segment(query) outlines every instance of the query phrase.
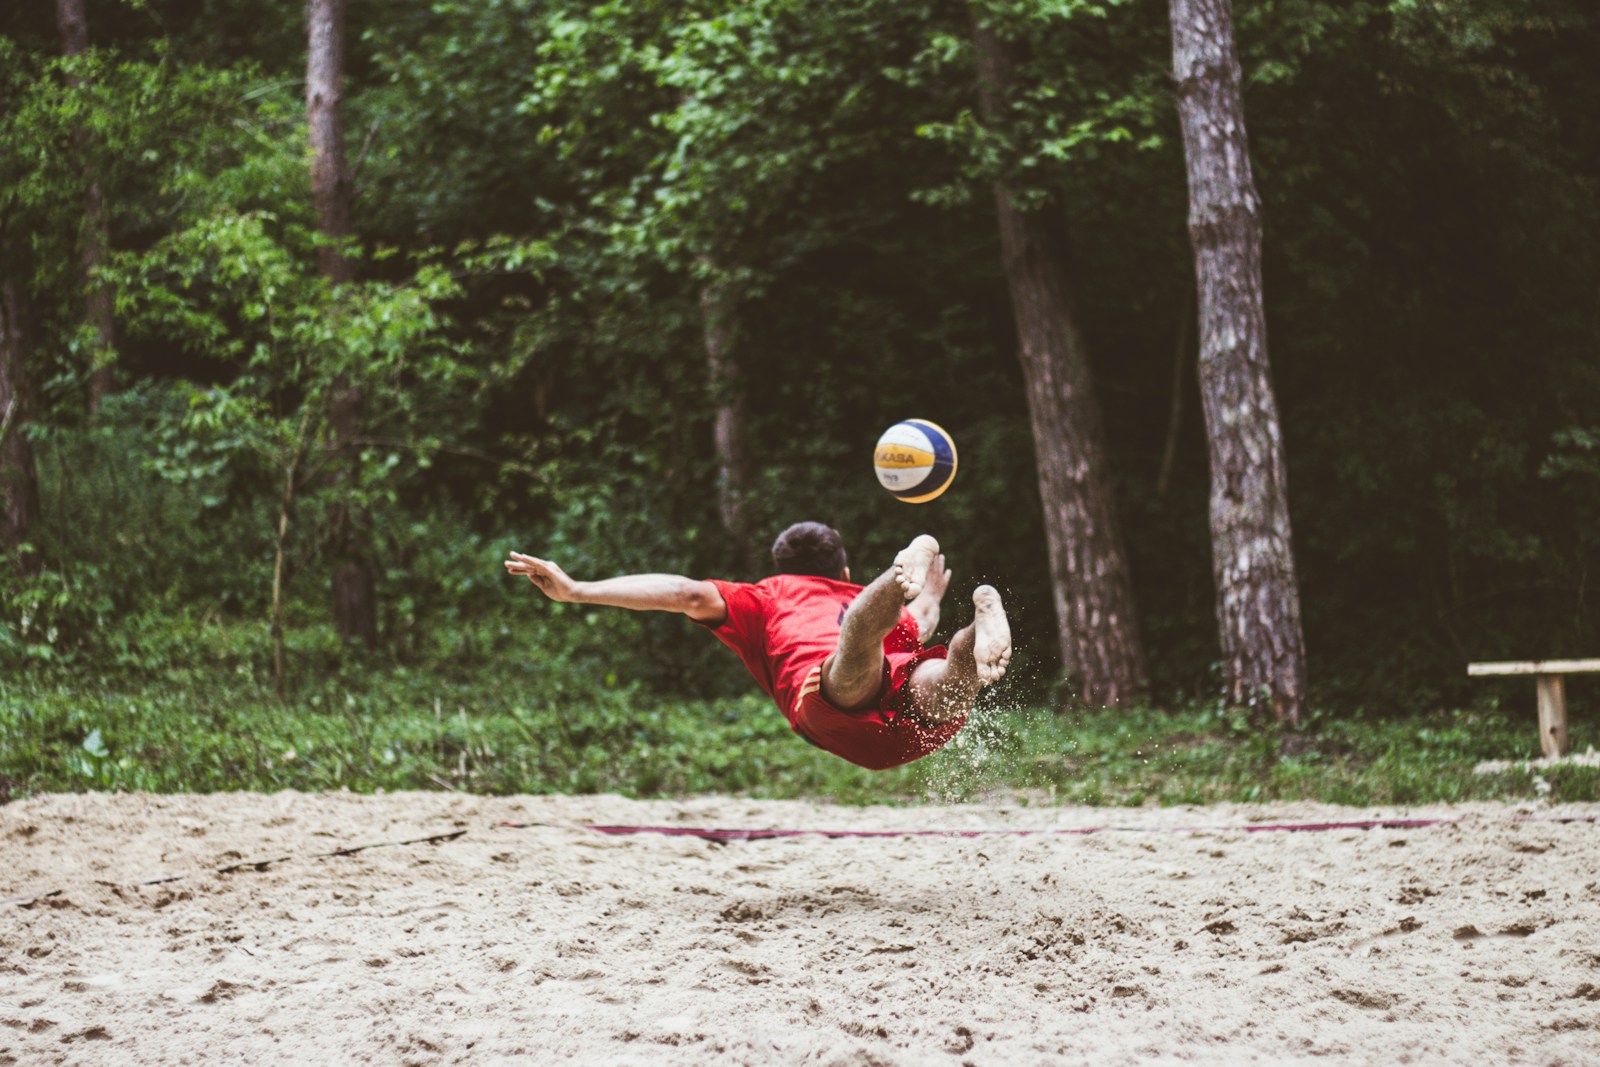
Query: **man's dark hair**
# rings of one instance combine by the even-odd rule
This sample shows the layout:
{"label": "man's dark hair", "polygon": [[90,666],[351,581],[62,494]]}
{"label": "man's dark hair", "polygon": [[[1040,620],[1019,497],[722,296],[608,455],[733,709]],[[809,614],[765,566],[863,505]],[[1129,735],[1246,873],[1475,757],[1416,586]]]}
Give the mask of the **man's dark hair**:
{"label": "man's dark hair", "polygon": [[778,574],[808,575],[829,578],[839,578],[847,564],[847,557],[842,539],[836,529],[821,523],[808,521],[794,524],[779,535],[770,552]]}

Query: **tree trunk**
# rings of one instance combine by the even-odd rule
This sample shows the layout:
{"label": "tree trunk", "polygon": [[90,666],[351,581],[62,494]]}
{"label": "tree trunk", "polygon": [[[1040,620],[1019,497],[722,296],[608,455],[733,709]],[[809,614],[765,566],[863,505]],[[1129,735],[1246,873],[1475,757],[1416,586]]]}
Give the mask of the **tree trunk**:
{"label": "tree trunk", "polygon": [[309,408],[303,412],[284,470],[280,491],[280,510],[276,533],[273,574],[270,630],[274,656],[274,680],[276,693],[281,698],[285,693],[286,667],[284,617],[285,613],[288,552],[290,529],[301,462],[305,449],[310,413]]}
{"label": "tree trunk", "polygon": [[[100,184],[88,154],[92,134],[80,122],[73,134],[73,144],[83,159],[84,175],[83,215],[80,227],[80,274],[84,297],[84,318],[95,332],[96,344],[91,356],[87,403],[90,415],[98,412],[104,400],[115,388],[113,361],[115,349],[114,293],[101,276],[109,251],[109,239]],[[56,0],[57,20],[64,54],[71,56],[83,54],[89,45],[84,0]],[[74,77],[73,88],[82,87],[82,81]]]}
{"label": "tree trunk", "polygon": [[713,432],[714,453],[717,465],[717,492],[719,517],[733,551],[734,572],[751,577],[756,563],[747,505],[747,396],[742,371],[736,356],[731,296],[727,282],[714,278],[704,283],[700,295],[710,392],[715,408]]}
{"label": "tree trunk", "polygon": [[319,232],[328,241],[319,250],[319,272],[336,285],[354,281],[354,265],[339,242],[351,234],[352,185],[346,149],[343,104],[343,70],[346,0],[309,0],[307,7],[308,30],[307,111],[311,154],[311,185]]}
{"label": "tree trunk", "polygon": [[1242,102],[1240,67],[1234,45],[1230,0],[1170,0],[1173,64],[1190,191],[1189,229],[1196,267],[1200,338],[1199,377],[1209,444],[1211,478],[1210,509],[1218,623],[1231,700],[1242,705],[1266,700],[1279,720],[1297,724],[1305,702],[1304,648],[1279,421],[1270,378],[1262,295],[1260,211],[1251,171]]}
{"label": "tree trunk", "polygon": [[[312,194],[320,233],[327,243],[319,248],[319,272],[332,286],[354,281],[354,265],[342,242],[350,235],[353,189],[345,142],[342,75],[347,0],[309,0],[307,7],[308,62],[306,83]],[[359,388],[342,378],[335,381],[328,400],[334,465],[334,503],[331,515],[333,560],[331,577],[333,618],[336,630],[342,637],[376,643],[376,607],[366,514],[348,500],[358,478],[353,443],[361,428],[365,398]]]}
{"label": "tree trunk", "polygon": [[40,510],[36,465],[27,431],[30,399],[24,359],[26,350],[23,299],[19,286],[11,276],[0,276],[0,504],[4,504],[0,520],[0,544],[22,575],[35,575],[42,569],[42,558],[34,551],[21,552],[39,518]]}
{"label": "tree trunk", "polygon": [[275,692],[280,698],[284,695],[286,676],[285,631],[284,627],[287,553],[293,502],[295,469],[293,464],[285,475],[280,496],[280,512],[276,532],[272,588],[270,631],[273,649],[273,671]]}
{"label": "tree trunk", "polygon": [[[0,547],[22,576],[37,575],[43,568],[43,558],[35,551],[22,551],[41,515],[36,464],[28,430],[31,413],[31,392],[27,369],[27,312],[25,292],[17,277],[25,273],[13,241],[10,219],[0,215]],[[0,118],[4,118],[10,102],[0,96]]]}
{"label": "tree trunk", "polygon": [[[994,191],[1004,266],[1010,289],[1033,431],[1063,665],[1079,685],[1078,700],[1091,707],[1125,703],[1143,692],[1146,669],[1127,564],[1106,466],[1102,424],[1085,345],[1072,308],[1069,280],[1060,254],[1033,220],[1016,209],[1005,183],[996,181]],[[1004,42],[975,16],[974,31],[981,111],[986,120],[998,120],[1014,79],[1014,63]]]}

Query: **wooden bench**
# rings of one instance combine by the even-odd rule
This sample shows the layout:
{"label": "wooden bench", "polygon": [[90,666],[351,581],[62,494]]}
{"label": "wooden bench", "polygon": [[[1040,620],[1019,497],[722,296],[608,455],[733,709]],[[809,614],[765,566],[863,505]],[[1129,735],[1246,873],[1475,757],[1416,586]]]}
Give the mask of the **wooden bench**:
{"label": "wooden bench", "polygon": [[1541,749],[1545,757],[1561,756],[1568,751],[1567,718],[1563,677],[1568,674],[1600,672],[1600,659],[1579,659],[1575,660],[1558,660],[1474,663],[1468,665],[1468,676],[1533,675],[1535,679]]}

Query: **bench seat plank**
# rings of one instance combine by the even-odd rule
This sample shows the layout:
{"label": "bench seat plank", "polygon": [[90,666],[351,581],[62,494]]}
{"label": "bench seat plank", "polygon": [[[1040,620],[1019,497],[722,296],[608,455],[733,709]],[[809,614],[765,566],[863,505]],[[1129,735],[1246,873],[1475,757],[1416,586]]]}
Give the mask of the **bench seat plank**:
{"label": "bench seat plank", "polygon": [[1474,663],[1468,665],[1469,676],[1562,674],[1600,672],[1600,659],[1572,659],[1568,660],[1522,661]]}

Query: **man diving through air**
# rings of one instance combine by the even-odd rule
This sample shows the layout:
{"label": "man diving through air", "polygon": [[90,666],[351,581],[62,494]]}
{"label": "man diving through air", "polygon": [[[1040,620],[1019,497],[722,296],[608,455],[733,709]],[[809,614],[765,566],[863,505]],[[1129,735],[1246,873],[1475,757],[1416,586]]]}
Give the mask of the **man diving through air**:
{"label": "man diving through air", "polygon": [[924,646],[938,624],[940,602],[951,577],[935,538],[921,534],[896,555],[893,565],[863,587],[852,583],[842,538],[822,523],[803,522],[785,529],[771,549],[777,573],[754,584],[658,574],[627,575],[596,581],[576,581],[550,561],[516,552],[504,563],[509,574],[525,576],[553,601],[681,613],[706,628],[733,650],[802,738],[853,763],[878,771],[923,757],[947,744],[962,727],[979,691],[1002,677],[1011,657],[1010,629],[998,591],[982,584],[973,592],[974,618],[945,645]]}

